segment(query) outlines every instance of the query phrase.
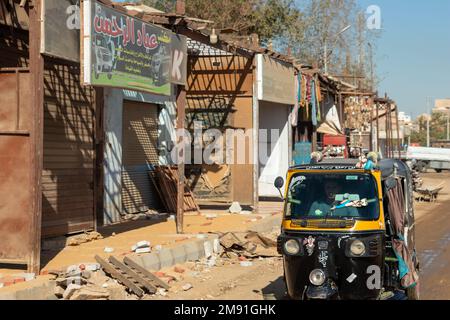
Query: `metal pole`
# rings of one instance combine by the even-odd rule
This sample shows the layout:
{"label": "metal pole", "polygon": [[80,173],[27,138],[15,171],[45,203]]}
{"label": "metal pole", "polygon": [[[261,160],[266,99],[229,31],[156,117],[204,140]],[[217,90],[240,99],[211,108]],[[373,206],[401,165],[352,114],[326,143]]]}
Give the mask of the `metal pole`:
{"label": "metal pole", "polygon": [[[183,233],[184,231],[183,225],[184,215],[184,204],[185,182],[185,168],[184,157],[185,155],[184,136],[180,134],[178,138],[178,156],[180,157],[178,160],[178,174],[177,197],[176,227],[177,233]],[[177,105],[177,129],[180,131],[184,130],[185,122],[186,91],[184,86],[180,85],[178,86]]]}
{"label": "metal pole", "polygon": [[400,129],[399,126],[398,108],[398,106],[395,105],[395,111],[396,123],[397,139],[398,157],[399,160],[401,157],[400,153],[401,149],[400,135],[399,130]]}
{"label": "metal pole", "polygon": [[448,110],[447,111],[447,141],[450,141],[450,109]]}
{"label": "metal pole", "polygon": [[430,108],[429,103],[430,105],[430,97],[427,97],[427,129],[427,147],[430,147],[430,119],[431,115],[430,112]]}
{"label": "metal pole", "polygon": [[252,112],[253,120],[253,182],[253,209],[256,214],[259,210],[259,155],[259,114],[258,85],[257,81],[258,77],[257,72],[260,72],[255,65],[257,62],[255,57],[253,62],[254,66],[254,70],[253,92],[253,114]]}
{"label": "metal pole", "polygon": [[374,149],[374,143],[373,130],[373,126],[374,108],[374,104],[373,97],[374,96],[370,97],[370,105],[371,113],[370,130],[370,150],[373,151]]}
{"label": "metal pole", "polygon": [[376,129],[377,133],[376,134],[376,143],[377,153],[381,152],[380,151],[379,140],[379,107],[378,102],[375,104],[376,108],[376,122],[377,120]]}

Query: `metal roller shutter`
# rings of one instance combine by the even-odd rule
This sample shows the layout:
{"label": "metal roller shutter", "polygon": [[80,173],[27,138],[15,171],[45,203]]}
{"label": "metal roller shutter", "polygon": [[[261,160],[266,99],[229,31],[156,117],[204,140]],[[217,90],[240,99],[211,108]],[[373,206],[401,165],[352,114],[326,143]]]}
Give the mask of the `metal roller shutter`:
{"label": "metal roller shutter", "polygon": [[44,85],[44,163],[42,177],[43,200],[42,207],[42,236],[57,236],[94,229],[94,192],[93,188],[94,176],[94,115],[93,92],[91,88],[81,86],[79,77],[80,73],[79,66],[60,62],[52,59],[46,58]]}
{"label": "metal roller shutter", "polygon": [[159,164],[158,148],[158,106],[153,104],[134,102],[125,100],[123,110],[123,140],[122,144],[123,152],[122,159],[123,163],[122,172],[122,203],[124,213],[129,214],[144,212],[150,209],[156,209],[160,206],[158,197],[147,172],[155,165]]}

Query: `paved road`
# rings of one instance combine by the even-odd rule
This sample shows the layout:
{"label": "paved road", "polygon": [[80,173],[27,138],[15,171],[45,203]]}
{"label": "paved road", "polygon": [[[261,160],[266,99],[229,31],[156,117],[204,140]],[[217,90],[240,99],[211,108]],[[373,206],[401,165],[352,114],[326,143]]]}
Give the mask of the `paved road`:
{"label": "paved road", "polygon": [[450,199],[433,208],[418,222],[416,235],[417,245],[421,266],[421,299],[442,300],[450,300],[450,251],[448,247],[450,244]]}

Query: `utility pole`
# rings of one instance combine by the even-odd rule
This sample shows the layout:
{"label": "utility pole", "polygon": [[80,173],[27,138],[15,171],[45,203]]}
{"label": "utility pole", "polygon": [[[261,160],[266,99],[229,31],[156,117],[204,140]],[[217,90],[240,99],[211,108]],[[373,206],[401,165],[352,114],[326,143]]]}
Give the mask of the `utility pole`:
{"label": "utility pole", "polygon": [[427,147],[430,147],[430,122],[431,118],[430,107],[430,103],[431,97],[427,97]]}
{"label": "utility pole", "polygon": [[450,109],[448,109],[447,112],[447,141],[450,141]]}

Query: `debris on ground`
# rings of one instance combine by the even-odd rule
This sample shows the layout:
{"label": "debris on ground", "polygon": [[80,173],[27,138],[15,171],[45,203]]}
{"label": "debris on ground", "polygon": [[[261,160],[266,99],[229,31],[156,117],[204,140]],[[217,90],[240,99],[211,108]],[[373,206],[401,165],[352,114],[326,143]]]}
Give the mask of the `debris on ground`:
{"label": "debris on ground", "polygon": [[257,232],[248,231],[250,232],[229,232],[219,236],[220,243],[224,250],[223,256],[224,255],[231,258],[238,256],[243,256],[247,258],[270,257],[278,257],[277,246],[276,240],[271,239]]}
{"label": "debris on ground", "polygon": [[[154,186],[163,204],[167,211],[172,213],[177,212],[177,195],[178,175],[177,166],[154,166],[154,171],[149,171],[149,175]],[[187,184],[185,185],[184,196],[184,212],[194,212],[201,213],[196,199],[192,191]]]}
{"label": "debris on ground", "polygon": [[184,285],[183,284],[182,289],[185,291],[187,291],[193,288],[193,285],[190,283],[188,283]]}
{"label": "debris on ground", "polygon": [[229,212],[233,214],[238,214],[242,212],[242,207],[241,207],[239,202],[233,202],[229,209]]}
{"label": "debris on ground", "polygon": [[181,268],[182,267],[175,266],[174,268],[174,272],[182,274],[183,273],[185,273],[185,269]]}
{"label": "debris on ground", "polygon": [[114,249],[110,247],[105,247],[104,250],[105,253],[110,253],[114,252]]}
{"label": "debris on ground", "polygon": [[138,254],[146,253],[150,253],[151,251],[150,242],[145,240],[137,243],[131,247],[131,251],[132,251]]}
{"label": "debris on ground", "polygon": [[74,236],[67,239],[67,245],[70,246],[77,246],[84,243],[90,242],[96,240],[103,239],[103,236],[99,233],[95,231],[91,231],[93,232],[86,232],[83,234]]}
{"label": "debris on ground", "polygon": [[241,261],[240,264],[242,267],[249,267],[253,265],[254,264],[250,261]]}

